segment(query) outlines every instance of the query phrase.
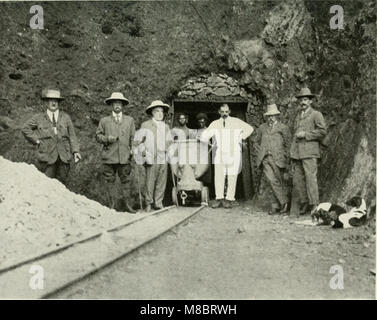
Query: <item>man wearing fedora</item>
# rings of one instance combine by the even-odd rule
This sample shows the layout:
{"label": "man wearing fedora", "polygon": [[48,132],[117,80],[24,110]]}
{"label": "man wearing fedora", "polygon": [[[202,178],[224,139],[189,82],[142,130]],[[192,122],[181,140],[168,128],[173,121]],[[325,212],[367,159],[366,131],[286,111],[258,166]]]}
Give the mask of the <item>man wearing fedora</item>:
{"label": "man wearing fedora", "polygon": [[163,202],[167,179],[168,166],[167,155],[168,151],[173,139],[168,125],[164,121],[164,113],[168,112],[170,108],[169,105],[159,100],[155,100],[146,109],[145,111],[151,118],[141,124],[141,127],[136,134],[135,141],[138,146],[135,150],[136,153],[142,153],[142,163],[138,163],[144,165],[146,172],[145,199],[147,212],[151,211],[152,205],[153,203],[155,209],[159,209],[163,208]]}
{"label": "man wearing fedora", "polygon": [[325,120],[322,113],[312,108],[313,99],[315,95],[311,93],[310,88],[302,88],[300,92],[296,97],[299,103],[299,111],[294,121],[294,136],[291,145],[290,152],[290,156],[292,160],[293,180],[293,191],[298,193],[300,200],[300,214],[310,212],[312,208],[319,204],[319,196],[317,180],[317,162],[320,157],[320,141],[325,137],[327,132]]}
{"label": "man wearing fedora", "polygon": [[128,105],[129,101],[119,92],[113,92],[111,96],[105,100],[106,105],[111,105],[112,109],[111,115],[101,118],[96,133],[97,141],[102,144],[102,152],[103,174],[107,188],[107,195],[110,208],[114,208],[117,191],[115,183],[116,178],[116,174],[118,175],[122,186],[122,192],[125,202],[127,211],[131,213],[137,212],[130,206],[131,195],[131,188],[129,179],[131,171],[132,148],[135,131],[135,123],[133,118],[124,113],[124,106]]}
{"label": "man wearing fedora", "polygon": [[283,177],[288,167],[289,157],[289,150],[291,137],[289,128],[278,120],[279,111],[276,104],[267,105],[267,111],[264,115],[267,121],[260,126],[256,131],[257,140],[256,140],[258,153],[257,156],[257,166],[263,166],[263,172],[273,192],[272,211],[271,209],[270,214],[287,213],[288,205],[287,189],[286,188]]}
{"label": "man wearing fedora", "polygon": [[81,156],[79,152],[79,145],[73,124],[69,115],[59,109],[59,102],[62,98],[59,90],[49,89],[42,90],[42,98],[46,111],[35,115],[25,123],[22,129],[22,133],[28,141],[37,146],[37,151],[38,169],[45,173],[49,178],[56,178],[63,183],[66,184],[70,166],[70,161],[73,155],[75,163],[81,160]]}

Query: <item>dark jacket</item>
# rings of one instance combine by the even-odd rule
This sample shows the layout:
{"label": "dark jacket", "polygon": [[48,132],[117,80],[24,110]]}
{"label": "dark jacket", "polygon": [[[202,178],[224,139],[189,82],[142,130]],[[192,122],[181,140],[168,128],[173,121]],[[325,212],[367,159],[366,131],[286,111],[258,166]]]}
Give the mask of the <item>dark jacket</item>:
{"label": "dark jacket", "polygon": [[37,149],[37,159],[42,162],[46,162],[49,164],[55,163],[59,156],[62,162],[68,163],[72,157],[72,153],[79,152],[79,145],[75,133],[74,127],[70,118],[69,115],[60,110],[56,125],[58,134],[55,136],[52,123],[47,114],[47,112],[37,114],[25,123],[22,129],[22,133],[29,142],[36,144],[38,139],[42,142]]}
{"label": "dark jacket", "polygon": [[305,132],[305,138],[297,139],[294,135],[292,142],[290,152],[290,157],[293,159],[320,158],[320,141],[326,136],[327,130],[325,121],[322,113],[311,108],[310,108],[302,118],[301,111],[296,117],[294,123],[294,134],[301,131]]}
{"label": "dark jacket", "polygon": [[277,166],[281,168],[285,168],[288,166],[289,154],[289,149],[291,140],[291,136],[289,128],[284,124],[278,121],[271,130],[270,126],[266,123],[263,123],[257,130],[257,137],[256,142],[258,143],[257,166],[260,166],[262,162],[266,155],[271,154]]}
{"label": "dark jacket", "polygon": [[[96,133],[96,140],[103,145],[102,150],[102,162],[108,164],[126,164],[130,162],[132,146],[135,133],[135,126],[134,119],[131,117],[123,114],[121,123],[117,123],[112,115],[101,118]],[[118,139],[114,142],[109,144],[108,138],[111,135]]]}

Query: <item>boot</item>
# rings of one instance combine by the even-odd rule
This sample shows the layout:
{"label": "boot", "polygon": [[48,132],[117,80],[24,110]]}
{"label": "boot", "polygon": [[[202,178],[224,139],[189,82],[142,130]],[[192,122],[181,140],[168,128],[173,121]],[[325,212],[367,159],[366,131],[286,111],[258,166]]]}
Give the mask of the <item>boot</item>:
{"label": "boot", "polygon": [[123,199],[125,203],[126,211],[132,214],[136,213],[136,212],[132,207],[129,202],[129,201],[131,198],[130,193],[131,193],[129,189],[124,185],[122,183]]}
{"label": "boot", "polygon": [[107,201],[107,205],[110,209],[114,209],[115,208],[116,190],[115,183],[111,183],[107,182],[105,184]]}
{"label": "boot", "polygon": [[211,208],[219,208],[222,204],[223,200],[217,200],[217,199],[213,201],[211,205]]}

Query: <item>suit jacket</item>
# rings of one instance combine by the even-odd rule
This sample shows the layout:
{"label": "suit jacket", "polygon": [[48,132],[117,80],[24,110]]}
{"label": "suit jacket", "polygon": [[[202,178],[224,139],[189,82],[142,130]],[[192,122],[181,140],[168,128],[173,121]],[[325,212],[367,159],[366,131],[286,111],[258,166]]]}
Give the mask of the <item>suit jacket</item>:
{"label": "suit jacket", "polygon": [[57,135],[54,132],[52,123],[47,114],[47,112],[37,114],[34,116],[23,125],[22,132],[26,139],[31,143],[36,144],[38,139],[42,142],[37,149],[37,157],[38,161],[45,162],[52,164],[56,162],[59,156],[62,162],[68,163],[72,157],[72,153],[79,152],[79,145],[75,133],[73,124],[69,115],[60,110],[56,125],[57,129]]}
{"label": "suit jacket", "polygon": [[281,168],[286,168],[288,165],[289,155],[289,151],[291,136],[289,128],[284,124],[280,122],[276,122],[272,129],[267,123],[263,123],[257,130],[257,142],[259,146],[258,150],[257,159],[257,166],[260,166],[263,160],[269,153],[273,158],[277,166]]}
{"label": "suit jacket", "polygon": [[[152,119],[150,119],[142,123],[140,128],[136,134],[135,138],[135,142],[140,143],[136,151],[137,159],[138,164],[140,161],[150,165],[158,163],[165,163],[166,159],[166,154],[170,146],[173,142],[169,126],[165,123],[161,121],[161,126],[162,132],[158,131],[157,123]],[[139,157],[141,156],[143,160]]]}
{"label": "suit jacket", "polygon": [[325,121],[322,113],[311,108],[302,117],[300,112],[296,117],[294,123],[294,134],[301,131],[305,132],[305,138],[297,139],[294,135],[292,142],[290,151],[290,155],[292,159],[320,158],[320,141],[326,136],[327,130]]}
{"label": "suit jacket", "polygon": [[[122,117],[121,123],[117,123],[112,115],[101,118],[96,133],[96,140],[103,145],[102,150],[102,162],[108,164],[126,164],[130,162],[132,148],[135,132],[135,126],[134,119],[131,117],[123,114]],[[108,138],[111,135],[118,139],[114,142],[109,144]]]}

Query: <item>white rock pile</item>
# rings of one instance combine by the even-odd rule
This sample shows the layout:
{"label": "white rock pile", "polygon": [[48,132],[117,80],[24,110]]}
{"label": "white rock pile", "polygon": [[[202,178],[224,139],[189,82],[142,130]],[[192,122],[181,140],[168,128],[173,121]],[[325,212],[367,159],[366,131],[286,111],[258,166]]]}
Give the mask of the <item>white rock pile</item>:
{"label": "white rock pile", "polygon": [[135,218],[127,214],[119,213],[85,197],[71,192],[61,183],[57,180],[48,178],[33,166],[25,163],[15,163],[0,157],[0,267],[10,261],[17,260],[45,250],[52,249],[107,229]]}

